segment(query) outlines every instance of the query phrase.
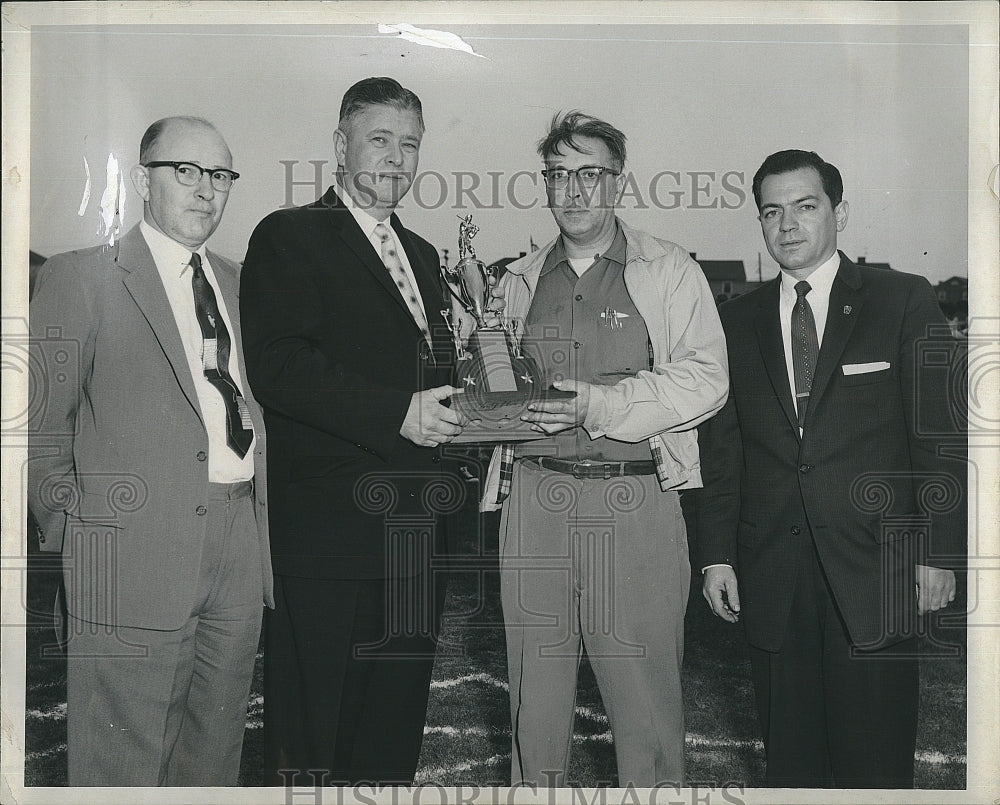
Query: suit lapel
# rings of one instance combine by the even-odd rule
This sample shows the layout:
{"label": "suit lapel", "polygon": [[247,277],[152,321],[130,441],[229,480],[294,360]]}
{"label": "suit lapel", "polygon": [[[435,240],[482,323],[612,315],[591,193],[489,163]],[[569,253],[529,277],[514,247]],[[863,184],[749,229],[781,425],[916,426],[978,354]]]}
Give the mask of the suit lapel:
{"label": "suit lapel", "polygon": [[[331,186],[317,204],[330,210],[331,214],[330,220],[338,236],[356,257],[361,266],[372,275],[412,322],[412,316],[402,296],[381,259],[351,213],[344,205]],[[349,265],[349,261],[343,261],[341,265]],[[408,250],[406,256],[411,257]],[[399,228],[393,228],[398,233]]]}
{"label": "suit lapel", "polygon": [[756,331],[761,355],[771,384],[778,401],[790,425],[798,438],[799,432],[796,414],[789,385],[783,340],[781,330],[779,308],[780,275],[769,286],[758,308],[756,318]]}
{"label": "suit lapel", "polygon": [[118,245],[116,263],[123,273],[123,283],[150,327],[172,369],[179,385],[200,420],[202,415],[182,340],[167,296],[151,253],[137,225],[122,238]]}
{"label": "suit lapel", "polygon": [[839,364],[841,356],[859,317],[864,300],[861,290],[862,280],[858,268],[841,253],[841,264],[831,289],[826,323],[810,398],[810,407],[814,409],[822,397],[836,368]]}

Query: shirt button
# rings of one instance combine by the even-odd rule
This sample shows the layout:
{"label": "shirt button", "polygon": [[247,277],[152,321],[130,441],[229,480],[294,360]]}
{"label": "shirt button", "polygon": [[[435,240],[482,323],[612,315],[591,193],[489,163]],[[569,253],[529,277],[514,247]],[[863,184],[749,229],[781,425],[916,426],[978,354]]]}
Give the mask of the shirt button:
{"label": "shirt button", "polygon": [[199,451],[196,455],[197,460],[201,462],[203,462],[207,459],[207,455],[205,451]]}
{"label": "shirt button", "polygon": [[791,534],[795,535],[799,535],[801,533],[801,529],[799,526],[795,525],[790,528],[790,530]]}
{"label": "shirt button", "polygon": [[440,456],[436,455],[435,455],[431,457],[432,464],[433,463],[439,463],[441,459],[440,460]]}
{"label": "shirt button", "polygon": [[577,341],[575,341],[573,347],[574,345],[574,349],[578,349],[582,346],[581,342]]}
{"label": "shirt button", "polygon": [[200,516],[204,516],[207,512],[207,508],[203,505],[199,505],[196,509],[196,514]]}
{"label": "shirt button", "polygon": [[575,297],[576,302],[577,301],[581,301],[583,300],[583,296],[581,294],[577,294]]}
{"label": "shirt button", "polygon": [[799,467],[799,471],[804,474],[809,472],[812,468],[812,466],[807,464],[801,464]]}

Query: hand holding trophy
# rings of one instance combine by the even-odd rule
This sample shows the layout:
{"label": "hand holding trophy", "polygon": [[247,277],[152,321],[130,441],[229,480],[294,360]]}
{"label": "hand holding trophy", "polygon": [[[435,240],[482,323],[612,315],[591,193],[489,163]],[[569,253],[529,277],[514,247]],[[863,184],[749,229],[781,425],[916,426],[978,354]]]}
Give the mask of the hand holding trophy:
{"label": "hand holding trophy", "polygon": [[530,402],[546,399],[572,398],[576,393],[540,388],[541,376],[534,361],[522,352],[517,334],[517,322],[504,320],[500,315],[488,309],[493,285],[491,271],[477,256],[471,240],[479,230],[470,214],[461,219],[459,230],[459,260],[454,268],[442,267],[442,274],[448,288],[460,305],[475,320],[475,327],[467,341],[463,343],[461,324],[449,309],[441,311],[452,331],[456,354],[456,378],[453,384],[466,392],[452,397],[452,405],[458,407],[472,422],[454,442],[487,442],[537,439],[541,437],[519,418]]}

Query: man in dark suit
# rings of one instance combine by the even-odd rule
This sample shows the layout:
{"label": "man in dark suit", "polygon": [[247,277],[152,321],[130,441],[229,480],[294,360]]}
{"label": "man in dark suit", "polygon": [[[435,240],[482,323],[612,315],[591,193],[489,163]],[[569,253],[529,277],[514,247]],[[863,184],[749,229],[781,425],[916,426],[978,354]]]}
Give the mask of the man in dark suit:
{"label": "man in dark suit", "polygon": [[218,225],[236,177],[229,148],[213,125],[196,117],[160,119],[146,130],[131,178],[144,204],[143,221],[116,243],[52,257],[40,270],[30,307],[30,328],[40,372],[31,374],[37,417],[30,425],[28,495],[43,550],[62,551],[68,614],[68,753],[70,786],[236,785],[248,698],[264,603],[272,603],[265,497],[264,430],[260,410],[249,392],[240,346],[236,266],[203,246]]}
{"label": "man in dark suit", "polygon": [[951,361],[957,352],[928,281],[914,275],[857,266],[836,250],[837,235],[847,224],[848,208],[839,171],[809,151],[781,151],[765,159],[752,186],[768,251],[781,267],[780,277],[720,308],[729,348],[731,394],[723,411],[699,429],[705,489],[694,497],[704,594],[715,614],[731,622],[743,618],[749,643],[758,711],[767,752],[767,785],[787,787],[912,787],[919,675],[915,642],[921,615],[947,606],[956,596],[953,570],[965,555],[965,471],[962,436],[952,421],[962,417],[947,396],[948,386],[923,371],[928,344]]}
{"label": "man in dark suit", "polygon": [[272,784],[297,785],[368,782],[405,783],[413,780],[420,747],[445,579],[431,564],[442,547],[441,511],[462,495],[457,482],[442,474],[439,447],[461,431],[462,418],[443,403],[454,391],[438,358],[449,353],[444,327],[434,328],[444,306],[435,248],[403,226],[393,211],[412,183],[424,128],[419,98],[389,77],[359,81],[345,93],[333,141],[339,167],[336,184],[311,206],[275,211],[258,225],[250,242],[242,276],[241,306],[250,381],[264,408],[270,436],[271,517],[276,603],[265,628],[265,780]]}

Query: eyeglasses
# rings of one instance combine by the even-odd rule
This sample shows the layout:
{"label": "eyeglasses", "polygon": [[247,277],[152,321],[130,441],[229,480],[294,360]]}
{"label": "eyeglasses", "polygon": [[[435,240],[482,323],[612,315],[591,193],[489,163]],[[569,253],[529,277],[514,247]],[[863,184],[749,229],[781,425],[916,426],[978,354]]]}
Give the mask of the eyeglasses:
{"label": "eyeglasses", "polygon": [[213,188],[219,192],[228,192],[240,174],[231,170],[219,168],[204,168],[196,164],[188,162],[166,161],[151,161],[142,165],[147,168],[164,167],[170,167],[174,169],[176,180],[183,186],[194,186],[199,184],[204,174],[208,174]]}
{"label": "eyeglasses", "polygon": [[620,171],[616,171],[610,168],[601,166],[583,166],[576,169],[555,168],[541,171],[546,184],[553,187],[560,187],[567,184],[570,176],[575,176],[579,184],[587,188],[593,188],[605,173],[614,176],[620,175]]}

